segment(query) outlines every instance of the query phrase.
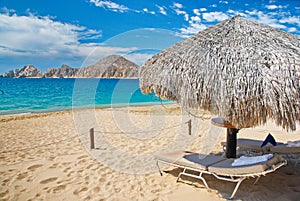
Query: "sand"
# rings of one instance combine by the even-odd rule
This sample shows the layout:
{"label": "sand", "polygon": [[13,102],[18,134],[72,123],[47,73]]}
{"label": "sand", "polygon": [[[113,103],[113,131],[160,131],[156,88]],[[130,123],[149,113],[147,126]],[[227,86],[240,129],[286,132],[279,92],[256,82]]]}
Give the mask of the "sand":
{"label": "sand", "polygon": [[[154,155],[167,151],[182,149],[206,153],[223,151],[220,142],[225,140],[226,129],[214,126],[210,124],[211,115],[205,114],[196,117],[182,110],[176,105],[167,106],[152,106],[142,107],[67,111],[50,113],[0,117],[0,200],[127,200],[225,200],[221,197],[229,194],[233,187],[231,183],[220,181],[211,176],[205,176],[212,191],[208,192],[201,181],[184,177],[181,181],[176,183],[176,179],[179,169],[170,167],[163,167],[167,172],[160,176],[155,165]],[[288,165],[262,178],[257,184],[253,185],[254,179],[249,179],[243,182],[235,198],[239,200],[298,200],[300,195],[300,163],[295,167],[292,160]],[[242,129],[239,133],[239,137],[245,137],[255,139],[264,139],[270,131],[278,141],[300,140],[300,134],[299,129],[292,133],[287,133],[270,122],[266,125],[254,128]],[[95,142],[95,149],[90,150],[90,128],[94,128]],[[190,136],[187,121],[192,121],[191,135]]]}

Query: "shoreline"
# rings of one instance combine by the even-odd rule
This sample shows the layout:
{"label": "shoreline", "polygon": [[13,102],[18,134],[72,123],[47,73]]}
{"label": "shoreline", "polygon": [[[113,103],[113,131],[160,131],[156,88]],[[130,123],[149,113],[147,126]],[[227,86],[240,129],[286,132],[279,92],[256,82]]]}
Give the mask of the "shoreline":
{"label": "shoreline", "polygon": [[[98,109],[117,108],[128,108],[154,106],[159,106],[163,104],[160,102],[142,102],[142,103],[122,104],[109,104],[93,107],[88,107],[82,106],[84,107],[79,107],[68,109],[69,108],[61,109],[56,109],[42,110],[23,112],[19,113],[15,113],[1,114],[1,110],[0,113],[0,118],[3,117],[11,117],[27,115],[32,115],[50,113],[65,112],[72,111],[89,110]],[[178,103],[172,102],[164,102],[163,105],[175,105]]]}
{"label": "shoreline", "polygon": [[52,115],[58,115],[66,113],[82,112],[94,110],[119,109],[139,108],[156,107],[160,107],[160,106],[165,107],[165,106],[170,107],[181,107],[176,103],[164,103],[163,106],[161,105],[163,104],[153,102],[153,104],[142,104],[144,103],[138,104],[126,105],[120,104],[112,106],[103,106],[91,108],[88,107],[68,109],[56,110],[50,111],[52,110],[36,112],[20,113],[14,114],[0,115],[0,123],[15,120],[17,120],[29,118],[35,118],[44,117]]}

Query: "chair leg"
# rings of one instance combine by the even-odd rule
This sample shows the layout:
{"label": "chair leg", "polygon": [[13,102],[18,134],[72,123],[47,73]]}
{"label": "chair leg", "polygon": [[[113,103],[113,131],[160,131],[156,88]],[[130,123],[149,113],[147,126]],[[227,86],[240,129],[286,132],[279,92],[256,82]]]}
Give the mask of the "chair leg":
{"label": "chair leg", "polygon": [[178,181],[182,174],[183,175],[184,175],[198,179],[201,179],[208,191],[210,191],[210,189],[206,181],[202,176],[203,173],[201,172],[200,171],[199,176],[191,174],[186,172],[187,169],[185,167],[182,172],[180,172],[177,178],[176,182],[178,182]]}
{"label": "chair leg", "polygon": [[245,178],[246,180],[245,176],[244,178],[240,178],[235,187],[229,199],[232,199],[235,195],[240,185]]}
{"label": "chair leg", "polygon": [[259,181],[260,177],[261,176],[258,176],[255,181],[253,185],[254,185]]}
{"label": "chair leg", "polygon": [[156,162],[156,166],[157,166],[160,174],[162,177],[162,172],[161,171],[158,163],[159,163],[158,159]]}
{"label": "chair leg", "polygon": [[202,181],[206,187],[209,192],[210,190],[210,189],[206,181],[202,176],[202,171],[199,175],[199,177]]}
{"label": "chair leg", "polygon": [[179,174],[177,177],[176,181],[177,183],[182,174],[185,174],[186,168],[183,168],[185,169],[181,172]]}

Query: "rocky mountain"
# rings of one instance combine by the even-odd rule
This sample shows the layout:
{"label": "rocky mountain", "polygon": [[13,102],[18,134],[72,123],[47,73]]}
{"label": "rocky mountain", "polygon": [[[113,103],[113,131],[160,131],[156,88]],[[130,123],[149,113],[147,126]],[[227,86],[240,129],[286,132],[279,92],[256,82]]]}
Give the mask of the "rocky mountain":
{"label": "rocky mountain", "polygon": [[96,63],[90,66],[85,67],[80,69],[79,70],[76,74],[77,77],[90,77],[88,78],[97,77],[107,78],[114,77],[119,78],[134,77],[138,77],[138,69],[139,67],[137,65],[121,56],[117,55],[110,55],[100,60]]}
{"label": "rocky mountain", "polygon": [[15,71],[11,70],[5,73],[3,77],[11,78],[28,77],[32,77],[55,78],[138,78],[138,72],[139,68],[137,65],[121,56],[117,55],[111,55],[99,60],[99,61],[94,64],[86,67],[80,68],[73,68],[67,65],[63,65],[59,68],[51,68],[47,69],[44,73],[41,72],[36,68],[32,65],[25,66],[21,69],[16,69]]}
{"label": "rocky mountain", "polygon": [[32,65],[27,65],[20,69],[16,69],[15,71],[11,70],[6,73],[5,73],[4,77],[13,77],[17,78],[28,77],[40,77],[42,76],[42,72],[40,71]]}
{"label": "rocky mountain", "polygon": [[47,69],[45,73],[43,75],[44,78],[72,78],[76,77],[76,73],[77,73],[79,69],[77,68],[72,68],[67,65],[63,64],[60,68],[51,68]]}

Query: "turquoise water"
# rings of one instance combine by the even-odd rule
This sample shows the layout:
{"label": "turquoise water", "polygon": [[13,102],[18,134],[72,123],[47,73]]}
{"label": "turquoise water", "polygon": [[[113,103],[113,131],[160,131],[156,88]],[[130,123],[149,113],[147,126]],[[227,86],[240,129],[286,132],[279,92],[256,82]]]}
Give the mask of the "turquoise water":
{"label": "turquoise water", "polygon": [[0,115],[7,115],[25,113],[33,113],[84,108],[113,107],[124,106],[145,105],[160,104],[160,100],[154,95],[143,95],[139,88],[139,83],[138,79],[65,79],[41,79],[37,78],[17,79],[4,78],[6,79],[0,79]]}

